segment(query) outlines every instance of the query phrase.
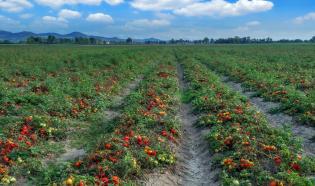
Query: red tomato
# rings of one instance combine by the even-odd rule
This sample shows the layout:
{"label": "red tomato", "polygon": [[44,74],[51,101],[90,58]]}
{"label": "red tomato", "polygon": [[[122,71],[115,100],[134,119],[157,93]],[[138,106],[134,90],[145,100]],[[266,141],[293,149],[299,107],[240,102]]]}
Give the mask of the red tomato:
{"label": "red tomato", "polygon": [[269,186],[277,186],[277,182],[275,180],[271,180],[273,181],[270,181]]}
{"label": "red tomato", "polygon": [[112,146],[112,145],[108,143],[106,144],[105,145],[105,149],[110,150]]}
{"label": "red tomato", "polygon": [[120,181],[119,177],[117,176],[112,176],[113,183],[116,185],[119,185]]}

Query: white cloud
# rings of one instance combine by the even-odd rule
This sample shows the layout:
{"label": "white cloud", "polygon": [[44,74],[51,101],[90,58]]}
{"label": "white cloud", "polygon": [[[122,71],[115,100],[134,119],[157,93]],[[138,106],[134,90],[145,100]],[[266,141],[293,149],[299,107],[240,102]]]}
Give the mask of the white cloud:
{"label": "white cloud", "polygon": [[124,0],[35,0],[37,3],[42,5],[51,7],[56,8],[61,7],[64,5],[75,5],[79,4],[90,5],[94,6],[99,5],[104,1],[109,4],[112,5],[116,5],[120,4],[124,2]]}
{"label": "white cloud", "polygon": [[74,19],[79,18],[81,17],[81,13],[79,12],[67,9],[64,9],[60,11],[58,15],[59,15],[59,18],[68,19]]}
{"label": "white cloud", "polygon": [[34,16],[31,14],[25,13],[27,14],[22,14],[21,13],[20,18],[24,19],[28,19]]}
{"label": "white cloud", "polygon": [[105,0],[105,2],[111,5],[116,5],[120,4],[124,2],[124,0]]}
{"label": "white cloud", "polygon": [[159,11],[166,10],[173,11],[175,14],[189,16],[236,16],[265,11],[272,9],[273,3],[269,0],[238,0],[233,3],[226,0],[206,0],[208,1],[200,0],[134,0],[129,4],[135,8],[141,10]]}
{"label": "white cloud", "polygon": [[63,9],[60,11],[59,12],[57,17],[51,16],[44,16],[42,17],[42,21],[44,24],[48,24],[55,25],[61,27],[68,27],[68,19],[73,19],[80,18],[81,16],[81,14],[79,12],[67,9]]}
{"label": "white cloud", "polygon": [[310,12],[312,13],[309,13],[303,16],[297,17],[294,19],[294,23],[298,24],[302,24],[306,22],[307,21],[315,21],[315,12]]}
{"label": "white cloud", "polygon": [[131,6],[137,9],[142,10],[160,11],[161,10],[173,10],[179,8],[186,7],[184,6],[190,5],[198,1],[196,0],[134,0],[130,3],[131,5]]}
{"label": "white cloud", "polygon": [[56,8],[60,7],[64,5],[74,5],[78,4],[93,5],[100,5],[102,1],[103,0],[36,0],[37,3],[42,5],[51,7]]}
{"label": "white cloud", "polygon": [[135,20],[130,22],[125,25],[128,27],[138,28],[149,27],[162,27],[169,26],[171,24],[169,20],[163,19],[155,19],[151,20],[147,19],[137,19],[139,20]]}
{"label": "white cloud", "polygon": [[260,25],[262,24],[258,21],[252,21],[245,23],[245,24],[234,29],[233,30],[237,32],[243,32],[251,30],[256,30],[259,25]]}
{"label": "white cloud", "polygon": [[47,25],[60,27],[67,28],[68,26],[68,19],[73,19],[80,18],[81,16],[81,14],[79,12],[67,9],[63,9],[60,11],[59,12],[57,17],[53,16],[43,16],[42,19],[42,23]]}
{"label": "white cloud", "polygon": [[43,22],[44,21],[51,22],[66,22],[68,21],[64,19],[59,17],[49,16],[46,16],[42,17]]}
{"label": "white cloud", "polygon": [[158,12],[154,14],[157,16],[155,17],[158,17],[160,19],[171,20],[175,18],[175,16],[171,14],[167,13],[164,13]]}
{"label": "white cloud", "polygon": [[[12,30],[16,31],[14,30],[19,30],[23,29],[23,27],[20,22],[5,16],[0,15],[0,30],[8,30],[8,31]],[[4,38],[2,38],[2,39],[6,39]],[[1,41],[1,38],[0,39]]]}
{"label": "white cloud", "polygon": [[4,26],[16,26],[20,24],[19,22],[8,17],[0,15],[0,22],[1,22],[0,26],[0,30],[5,28],[2,27]]}
{"label": "white cloud", "polygon": [[89,14],[87,18],[86,19],[87,21],[92,22],[107,23],[111,23],[113,22],[113,18],[110,15],[101,13],[96,13],[92,14]]}
{"label": "white cloud", "polygon": [[49,16],[45,16],[43,17],[42,18],[42,22],[45,24],[47,24],[51,26],[54,25],[60,27],[68,27],[68,21],[66,19],[59,17]]}
{"label": "white cloud", "polygon": [[261,24],[259,21],[249,21],[251,22],[247,22],[246,25],[247,26],[257,26]]}
{"label": "white cloud", "polygon": [[42,17],[42,21],[44,24],[48,24],[55,25],[61,27],[68,27],[68,19],[73,19],[80,18],[81,16],[81,14],[79,12],[67,9],[60,10],[57,17],[53,16],[44,16]]}
{"label": "white cloud", "polygon": [[179,15],[192,16],[218,16],[222,17],[227,16],[238,16],[247,14],[252,13],[263,12],[272,9],[273,5],[273,3],[269,1],[265,0],[239,0],[233,3],[225,1],[226,0],[210,0],[212,1],[202,2],[196,2],[184,7],[174,10],[174,13]]}
{"label": "white cloud", "polygon": [[0,9],[10,12],[18,12],[22,11],[27,8],[31,8],[33,5],[27,0],[0,0]]}

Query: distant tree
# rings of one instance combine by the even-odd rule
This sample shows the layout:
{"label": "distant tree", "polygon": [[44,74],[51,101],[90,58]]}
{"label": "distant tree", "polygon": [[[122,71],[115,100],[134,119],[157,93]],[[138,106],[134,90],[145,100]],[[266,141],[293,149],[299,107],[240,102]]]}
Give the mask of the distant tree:
{"label": "distant tree", "polygon": [[315,36],[313,36],[310,40],[310,42],[315,42]]}
{"label": "distant tree", "polygon": [[76,42],[75,41],[71,39],[67,38],[59,38],[59,39],[58,43],[63,44],[68,44]]}
{"label": "distant tree", "polygon": [[203,44],[205,42],[202,40],[194,40],[193,43],[196,44]]}
{"label": "distant tree", "polygon": [[42,38],[40,37],[35,37],[34,39],[36,44],[41,44],[42,42]]}
{"label": "distant tree", "polygon": [[267,43],[272,43],[273,42],[272,38],[268,37],[266,40]]}
{"label": "distant tree", "polygon": [[175,39],[172,38],[169,42],[171,44],[175,44]]}
{"label": "distant tree", "polygon": [[56,42],[56,37],[51,35],[49,35],[47,39],[47,43],[50,44],[55,44]]}
{"label": "distant tree", "polygon": [[202,42],[204,44],[209,44],[210,42],[209,38],[207,37],[205,37]]}
{"label": "distant tree", "polygon": [[12,44],[12,42],[8,40],[0,40],[0,44]]}
{"label": "distant tree", "polygon": [[127,45],[128,44],[132,44],[133,42],[132,38],[128,37],[126,40]]}
{"label": "distant tree", "polygon": [[75,40],[75,44],[79,44],[84,45],[89,44],[89,38],[80,37],[76,37]]}
{"label": "distant tree", "polygon": [[95,45],[96,43],[96,39],[92,37],[90,38],[89,39],[89,44]]}
{"label": "distant tree", "polygon": [[32,36],[28,38],[27,39],[26,43],[29,44],[42,44],[42,38],[40,37],[34,37]]}
{"label": "distant tree", "polygon": [[34,37],[32,36],[30,37],[28,37],[26,41],[27,44],[33,44],[34,42]]}
{"label": "distant tree", "polygon": [[295,39],[294,42],[297,43],[303,43],[303,40],[299,39]]}

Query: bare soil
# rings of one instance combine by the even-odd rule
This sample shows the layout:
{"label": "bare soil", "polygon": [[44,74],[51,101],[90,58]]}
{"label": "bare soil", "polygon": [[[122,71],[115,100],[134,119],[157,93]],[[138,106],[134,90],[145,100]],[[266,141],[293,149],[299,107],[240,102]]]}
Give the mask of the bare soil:
{"label": "bare soil", "polygon": [[[149,186],[176,186],[180,185],[187,186],[215,186],[220,184],[217,181],[218,170],[212,170],[211,161],[212,156],[209,150],[209,145],[205,138],[205,134],[209,131],[194,126],[197,120],[197,116],[192,113],[192,108],[191,104],[187,104],[181,103],[179,111],[179,115],[180,121],[182,125],[182,129],[183,133],[181,138],[180,143],[176,150],[177,163],[175,167],[171,170],[165,170],[160,173],[156,173],[146,176],[146,180],[144,185]],[[178,64],[178,75],[180,88],[183,93],[186,90],[187,86],[186,82],[184,81],[183,68]]]}

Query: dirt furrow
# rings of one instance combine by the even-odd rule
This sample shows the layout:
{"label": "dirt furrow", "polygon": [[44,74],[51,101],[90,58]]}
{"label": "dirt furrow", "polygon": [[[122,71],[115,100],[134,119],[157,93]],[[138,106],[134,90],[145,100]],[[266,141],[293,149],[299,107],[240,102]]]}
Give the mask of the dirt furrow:
{"label": "dirt furrow", "polygon": [[[179,148],[178,155],[178,166],[179,174],[182,178],[181,185],[189,186],[210,185],[212,186],[219,185],[215,180],[217,176],[217,172],[211,170],[211,156],[209,149],[209,145],[206,140],[205,136],[208,131],[194,126],[198,118],[197,116],[192,113],[192,108],[191,104],[182,103],[180,107],[180,119],[182,124],[183,134],[182,140]],[[180,86],[181,91],[184,92],[187,88],[187,84],[184,79],[184,75],[182,66],[178,65],[178,71]]]}
{"label": "dirt furrow", "polygon": [[[191,104],[181,103],[179,110],[179,116],[182,127],[183,134],[182,135],[179,146],[175,149],[176,151],[177,163],[175,167],[171,170],[166,170],[159,173],[154,173],[147,176],[144,185],[149,186],[176,186],[180,185],[187,186],[215,186],[220,184],[216,180],[218,173],[216,170],[211,170],[211,156],[209,149],[209,145],[205,139],[205,135],[208,131],[194,126],[198,118],[192,112],[192,108]],[[182,93],[186,90],[187,86],[184,80],[183,68],[179,65],[177,66],[178,72],[178,76],[180,87]]]}
{"label": "dirt furrow", "polygon": [[315,154],[315,141],[314,143],[315,128],[298,123],[293,117],[283,113],[270,114],[269,111],[272,109],[278,108],[281,104],[273,102],[267,102],[263,100],[265,99],[258,97],[253,97],[251,96],[255,94],[255,92],[249,92],[242,88],[241,83],[237,83],[232,81],[230,81],[228,77],[222,77],[222,79],[229,87],[247,97],[250,101],[254,107],[255,107],[266,116],[268,120],[271,124],[274,127],[281,128],[285,126],[288,126],[292,128],[292,132],[294,136],[301,139],[303,143],[302,143],[305,155],[307,155],[314,156]]}

